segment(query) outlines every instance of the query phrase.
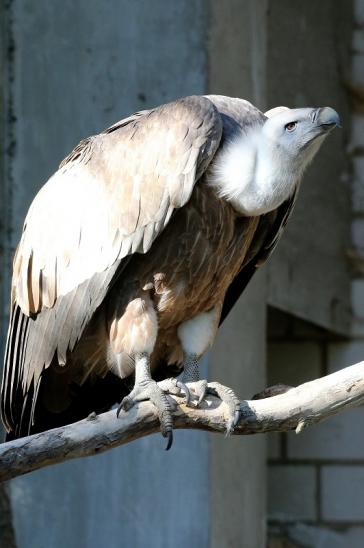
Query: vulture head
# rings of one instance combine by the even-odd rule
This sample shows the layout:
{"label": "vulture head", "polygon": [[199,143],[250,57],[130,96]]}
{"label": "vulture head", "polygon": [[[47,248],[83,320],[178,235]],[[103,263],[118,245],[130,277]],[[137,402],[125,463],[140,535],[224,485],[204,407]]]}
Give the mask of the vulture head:
{"label": "vulture head", "polygon": [[265,214],[277,208],[296,191],[305,169],[313,159],[324,140],[333,128],[340,125],[340,117],[332,107],[291,109],[286,107],[277,107],[265,113],[266,119],[260,124],[251,127],[234,135],[232,139],[225,144],[213,165],[211,181],[221,197],[227,199],[237,212],[250,216]]}
{"label": "vulture head", "polygon": [[262,132],[265,137],[268,144],[277,155],[282,157],[281,161],[285,157],[297,167],[299,166],[303,170],[312,160],[324,140],[333,128],[341,126],[341,121],[337,112],[332,107],[291,109],[284,107],[278,107],[265,113],[268,118],[262,128]]}

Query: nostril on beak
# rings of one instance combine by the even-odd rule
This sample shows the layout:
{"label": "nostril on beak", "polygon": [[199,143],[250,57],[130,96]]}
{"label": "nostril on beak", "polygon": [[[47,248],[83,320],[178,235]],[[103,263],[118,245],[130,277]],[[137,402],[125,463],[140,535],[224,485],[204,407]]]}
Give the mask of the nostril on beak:
{"label": "nostril on beak", "polygon": [[318,109],[314,109],[311,113],[311,122],[313,123],[315,122],[317,117],[320,110],[320,108],[316,108]]}

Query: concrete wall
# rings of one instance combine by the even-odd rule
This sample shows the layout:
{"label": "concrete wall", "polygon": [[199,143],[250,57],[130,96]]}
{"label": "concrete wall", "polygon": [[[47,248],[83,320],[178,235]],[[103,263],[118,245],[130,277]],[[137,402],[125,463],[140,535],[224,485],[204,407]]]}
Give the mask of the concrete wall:
{"label": "concrete wall", "polygon": [[[268,509],[270,548],[279,548],[290,542],[289,546],[304,546],[308,548],[361,548],[364,544],[364,502],[363,493],[364,471],[364,444],[362,440],[362,433],[364,426],[364,408],[360,407],[337,415],[318,425],[311,427],[299,435],[293,433],[269,434]],[[364,355],[364,342],[360,340],[335,339],[331,333],[277,311],[270,310],[268,317],[269,340],[268,347],[268,384],[284,383],[295,385],[311,380],[362,360]]]}
{"label": "concrete wall", "polygon": [[267,42],[267,98],[269,107],[283,104],[291,107],[310,106],[330,106],[337,109],[343,119],[343,129],[330,136],[304,177],[295,209],[284,236],[269,265],[268,298],[270,304],[302,318],[332,330],[346,334],[350,333],[350,268],[346,253],[350,240],[350,168],[345,151],[350,132],[350,111],[346,84],[350,77],[350,54],[352,23],[352,4],[350,0],[326,0],[302,2],[287,0],[270,1],[268,19]]}
{"label": "concrete wall", "polygon": [[[260,436],[226,439],[214,434],[211,440],[210,488],[211,511],[211,546],[214,548],[238,546],[242,548],[264,547],[266,536],[266,471],[265,467],[266,449],[266,436]],[[220,331],[211,358],[211,375],[229,386],[233,386],[240,397],[249,399],[266,386],[265,373],[265,331],[262,327],[266,320],[266,281],[264,272],[260,272],[253,281],[249,289],[229,316]]]}
{"label": "concrete wall", "polygon": [[[6,215],[1,237],[3,243],[7,277],[2,283],[3,303],[2,329],[4,334],[7,312],[10,260],[19,236],[24,215],[34,194],[69,150],[83,137],[99,131],[130,112],[168,101],[180,96],[211,91],[246,96],[264,105],[264,41],[257,40],[259,26],[264,16],[265,2],[258,9],[253,1],[232,2],[230,10],[221,9],[222,4],[198,0],[172,3],[162,0],[151,3],[140,1],[107,2],[87,1],[38,4],[27,0],[19,0],[7,5],[8,31],[7,44],[15,46],[7,57],[7,119],[4,125],[6,132],[6,177],[2,186]],[[265,462],[264,439],[236,440],[215,439],[203,433],[178,431],[172,452],[164,454],[162,437],[154,436],[101,456],[43,470],[9,483],[13,524],[18,548],[98,547],[102,545],[132,547],[209,546],[265,546]],[[265,275],[250,290],[235,312],[239,326],[231,320],[225,326],[212,361],[210,377],[232,385],[243,394],[250,395],[264,385]],[[220,40],[222,31],[228,38],[232,62],[227,65],[221,55]],[[226,339],[236,358],[227,364]],[[240,329],[244,329],[244,356],[240,358],[241,338]],[[247,48],[252,52],[241,67],[239,61]],[[236,33],[227,32],[234,21]],[[248,318],[243,310],[255,311]]]}
{"label": "concrete wall", "polygon": [[[290,105],[331,104],[346,116],[348,111],[341,82],[350,26],[351,2],[311,2],[236,0],[183,0],[179,2],[131,0],[103,2],[89,0],[38,3],[28,0],[0,1],[3,48],[0,53],[0,62],[4,78],[0,79],[1,125],[0,239],[2,268],[0,273],[1,341],[6,330],[11,259],[25,213],[33,195],[68,151],[80,140],[138,108],[146,108],[187,94],[212,92],[244,97],[263,108],[285,103]],[[0,508],[5,510],[0,521],[0,531],[19,548],[98,547],[102,545],[144,547],[182,546],[264,548],[265,542],[265,437],[226,440],[222,437],[178,431],[172,453],[164,454],[162,438],[155,436],[100,456],[46,469],[12,482],[9,486],[13,521],[2,517],[9,513],[8,496],[0,491]],[[209,377],[231,385],[244,398],[265,387],[265,323],[268,275],[269,302],[339,332],[348,332],[349,280],[345,258],[348,229],[348,187],[338,188],[338,173],[346,169],[342,136],[336,136],[330,143],[307,181],[296,214],[271,266],[256,278],[222,329],[211,357]],[[280,507],[296,512],[293,519],[317,526],[318,486],[329,485],[329,468],[298,458],[305,446],[296,448],[287,461],[287,440],[272,438],[271,494],[283,484],[288,498],[279,501]],[[309,330],[304,347],[277,346],[275,363],[281,363],[281,355],[290,356],[291,364],[301,351],[314,376],[323,371],[321,341]],[[303,479],[290,500],[296,475]],[[295,380],[301,376],[304,365],[296,367]],[[341,456],[335,455],[335,465],[342,466]],[[361,277],[354,287],[360,296]],[[271,497],[270,511],[277,512]]]}
{"label": "concrete wall", "polygon": [[[361,440],[364,426],[364,408],[360,407],[338,415],[321,424],[309,429],[298,436],[293,433],[271,435],[269,442],[269,453],[268,514],[270,522],[270,548],[278,548],[286,545],[328,548],[361,548],[364,544],[364,501],[363,494],[364,472],[364,445]],[[352,55],[351,62],[347,64],[347,74],[346,85],[351,97],[351,129],[348,135],[346,152],[351,165],[351,177],[345,177],[344,184],[351,184],[352,213],[351,240],[347,247],[353,278],[351,285],[351,316],[349,337],[336,339],[332,332],[322,330],[276,311],[270,311],[268,326],[270,341],[268,345],[268,377],[270,383],[283,382],[294,385],[335,371],[364,359],[364,315],[363,222],[364,202],[363,198],[364,102],[364,0],[355,0],[354,5]]]}

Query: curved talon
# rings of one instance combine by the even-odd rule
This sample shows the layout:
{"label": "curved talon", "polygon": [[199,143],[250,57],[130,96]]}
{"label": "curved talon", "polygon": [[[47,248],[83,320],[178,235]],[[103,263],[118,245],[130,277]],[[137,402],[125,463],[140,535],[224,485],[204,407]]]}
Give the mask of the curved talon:
{"label": "curved talon", "polygon": [[228,436],[233,433],[233,432],[235,428],[238,424],[240,420],[241,412],[240,410],[236,410],[234,413],[227,422],[226,425],[226,436]]}
{"label": "curved talon", "polygon": [[204,384],[199,397],[197,404],[197,406],[199,406],[205,397],[206,395],[207,388],[207,384],[208,383]]}
{"label": "curved talon", "polygon": [[192,400],[190,388],[188,386],[187,388],[189,392],[189,398],[186,397],[186,404],[191,407],[198,407],[204,399],[207,393],[207,388],[208,384],[206,380],[201,380],[197,381],[192,381],[188,383],[192,386],[192,393],[197,399]]}
{"label": "curved talon", "polygon": [[120,413],[122,410],[126,412],[131,408],[134,404],[133,400],[130,397],[131,392],[129,395],[124,397],[120,403],[117,409],[116,416],[117,414],[117,418],[119,418]]}
{"label": "curved talon", "polygon": [[234,414],[233,423],[232,425],[234,429],[238,424],[239,424],[241,416],[241,410],[239,409],[240,410],[236,410]]}
{"label": "curved talon", "polygon": [[231,435],[234,430],[233,422],[234,420],[232,416],[227,422],[226,424],[226,428],[225,437],[227,437]]}
{"label": "curved talon", "polygon": [[119,418],[120,413],[123,408],[123,400],[119,405],[117,409],[116,414],[117,418]]}
{"label": "curved talon", "polygon": [[166,432],[165,437],[167,437],[168,438],[167,445],[165,449],[167,452],[170,449],[173,443],[173,430],[169,430],[171,431]]}
{"label": "curved talon", "polygon": [[191,394],[189,389],[186,384],[179,380],[176,381],[176,386],[185,393],[186,405],[187,405],[190,403],[191,399]]}

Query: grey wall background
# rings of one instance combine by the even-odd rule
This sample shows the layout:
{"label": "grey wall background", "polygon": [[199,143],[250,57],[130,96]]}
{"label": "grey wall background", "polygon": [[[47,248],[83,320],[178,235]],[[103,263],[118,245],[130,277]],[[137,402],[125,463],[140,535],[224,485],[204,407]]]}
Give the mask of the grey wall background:
{"label": "grey wall background", "polygon": [[[6,331],[11,262],[25,213],[34,195],[63,158],[80,139],[100,130],[131,112],[190,94],[215,93],[244,97],[263,109],[285,103],[290,106],[331,105],[347,116],[348,108],[343,84],[348,61],[351,26],[351,1],[230,0],[221,3],[216,0],[154,0],[62,1],[0,0],[0,21],[2,33],[0,97],[1,150],[0,213],[1,278],[0,293],[2,342]],[[220,436],[178,431],[173,451],[165,455],[161,437],[150,437],[104,455],[42,470],[11,482],[0,496],[4,511],[0,520],[0,545],[30,548],[156,547],[184,546],[261,548],[266,544],[266,492],[265,437],[227,440]],[[274,259],[254,280],[221,331],[208,363],[209,377],[232,385],[242,397],[250,397],[265,386],[266,302],[332,330],[348,334],[350,315],[350,279],[346,256],[350,218],[349,185],[342,184],[341,175],[347,168],[343,133],[330,140],[306,181],[296,212]]]}
{"label": "grey wall background", "polygon": [[285,237],[280,244],[269,268],[269,303],[291,313],[337,332],[346,334],[350,333],[351,307],[350,303],[349,266],[345,255],[350,239],[350,167],[346,154],[347,142],[349,138],[350,114],[347,90],[351,67],[350,50],[352,27],[352,2],[326,0],[303,2],[280,0],[269,4],[269,14],[267,80],[267,94],[269,104],[308,105],[330,105],[338,110],[344,122],[344,131],[336,132],[323,148],[304,179],[299,199]]}

